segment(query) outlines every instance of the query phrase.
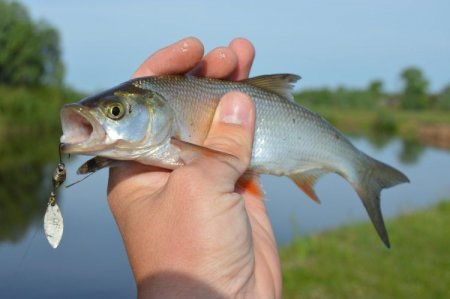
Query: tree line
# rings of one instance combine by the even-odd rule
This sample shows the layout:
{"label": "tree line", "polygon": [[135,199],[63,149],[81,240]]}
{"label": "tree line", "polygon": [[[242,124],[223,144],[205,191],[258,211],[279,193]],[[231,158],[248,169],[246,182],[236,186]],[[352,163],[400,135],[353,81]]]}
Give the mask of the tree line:
{"label": "tree line", "polygon": [[0,0],[0,83],[4,85],[17,86],[25,86],[48,85],[54,86],[62,83],[64,72],[63,63],[61,57],[60,37],[58,31],[50,25],[44,21],[33,21],[24,6],[17,2],[11,1]]}
{"label": "tree line", "polygon": [[0,140],[6,134],[15,133],[19,130],[59,131],[59,110],[62,104],[79,99],[82,95],[78,92],[68,87],[63,85],[64,69],[59,33],[56,28],[44,21],[36,21],[31,18],[26,8],[16,1],[0,0]]}
{"label": "tree line", "polygon": [[402,91],[395,93],[388,93],[383,90],[383,82],[380,80],[375,80],[369,83],[367,87],[362,89],[351,89],[343,87],[339,87],[335,89],[326,88],[314,89],[306,89],[295,94],[295,97],[298,102],[313,107],[323,106],[345,108],[373,108],[381,106],[410,110],[435,109],[450,110],[450,83],[437,94],[432,94],[428,92],[429,82],[424,75],[421,69],[417,67],[408,67],[399,74],[403,84]]}
{"label": "tree line", "polygon": [[[0,0],[0,86],[25,87],[47,86],[56,87],[61,87],[63,82],[64,70],[61,54],[60,38],[57,30],[44,21],[34,21],[28,13],[26,8],[18,2],[6,0]],[[296,93],[296,99],[301,103],[306,103],[312,106],[334,106],[346,108],[370,108],[382,105],[399,107],[405,109],[421,109],[434,108],[450,110],[450,83],[438,95],[430,95],[428,91],[429,82],[418,67],[409,67],[401,72],[400,77],[403,82],[403,88],[401,92],[396,94],[390,94],[383,91],[383,81],[374,79],[365,89],[350,89],[342,87],[331,89],[327,88],[306,90]]]}

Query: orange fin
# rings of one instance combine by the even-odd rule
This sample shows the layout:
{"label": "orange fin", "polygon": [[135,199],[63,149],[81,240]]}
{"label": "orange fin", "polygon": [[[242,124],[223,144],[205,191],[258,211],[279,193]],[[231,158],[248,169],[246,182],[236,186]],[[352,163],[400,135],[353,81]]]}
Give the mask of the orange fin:
{"label": "orange fin", "polygon": [[230,154],[216,150],[205,147],[184,141],[171,137],[171,144],[179,148],[181,152],[180,155],[184,163],[187,163],[199,156],[214,157],[229,159],[238,159],[238,158]]}
{"label": "orange fin", "polygon": [[299,188],[314,201],[317,203],[320,203],[320,201],[314,190],[314,185],[317,180],[323,173],[321,170],[311,170],[304,172],[300,173],[290,176],[290,177]]}
{"label": "orange fin", "polygon": [[243,192],[247,192],[255,196],[260,197],[264,197],[264,192],[261,185],[259,178],[259,176],[251,174],[246,173],[237,181],[236,186],[237,190]]}

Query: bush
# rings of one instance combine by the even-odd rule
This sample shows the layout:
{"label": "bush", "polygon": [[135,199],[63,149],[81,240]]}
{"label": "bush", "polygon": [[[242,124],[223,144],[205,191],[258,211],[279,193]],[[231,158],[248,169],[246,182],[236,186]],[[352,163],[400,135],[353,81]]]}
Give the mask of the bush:
{"label": "bush", "polygon": [[425,77],[420,69],[416,67],[409,67],[401,72],[401,77],[404,82],[404,87],[403,94],[401,98],[401,107],[405,109],[409,109],[416,110],[428,108],[430,106],[430,102],[427,94],[427,90],[429,83]]}
{"label": "bush", "polygon": [[393,113],[388,110],[384,109],[380,109],[377,113],[373,125],[373,129],[376,133],[381,134],[394,134],[397,132],[398,128],[398,124],[396,119]]}
{"label": "bush", "polygon": [[295,94],[294,96],[297,102],[308,107],[325,107],[323,108],[331,107],[346,108],[371,109],[375,107],[379,104],[379,95],[370,91],[344,88],[345,87],[339,87],[338,89],[332,90],[326,88],[314,90],[312,89],[302,91]]}

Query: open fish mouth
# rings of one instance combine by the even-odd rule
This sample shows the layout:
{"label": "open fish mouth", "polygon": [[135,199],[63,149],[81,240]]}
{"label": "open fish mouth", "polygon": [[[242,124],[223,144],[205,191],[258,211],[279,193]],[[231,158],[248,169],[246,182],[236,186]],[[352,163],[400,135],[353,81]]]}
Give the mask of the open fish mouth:
{"label": "open fish mouth", "polygon": [[65,153],[87,153],[91,151],[95,151],[103,148],[106,137],[106,133],[99,122],[96,119],[88,110],[89,108],[79,104],[78,103],[65,105],[61,110],[61,121],[63,133],[61,140],[61,150]]}

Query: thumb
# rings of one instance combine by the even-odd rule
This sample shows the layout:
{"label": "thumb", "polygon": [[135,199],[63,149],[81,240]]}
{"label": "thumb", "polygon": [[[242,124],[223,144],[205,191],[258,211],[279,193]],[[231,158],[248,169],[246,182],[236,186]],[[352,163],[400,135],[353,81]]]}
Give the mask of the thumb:
{"label": "thumb", "polygon": [[212,179],[219,183],[226,182],[233,187],[233,192],[235,183],[248,167],[251,159],[255,122],[255,106],[252,100],[248,95],[238,92],[230,92],[223,96],[217,108],[207,137],[203,146],[219,151],[227,153],[238,159],[217,159],[210,157],[205,157],[196,161],[202,169],[204,169]]}

